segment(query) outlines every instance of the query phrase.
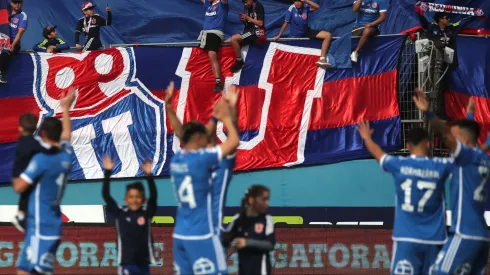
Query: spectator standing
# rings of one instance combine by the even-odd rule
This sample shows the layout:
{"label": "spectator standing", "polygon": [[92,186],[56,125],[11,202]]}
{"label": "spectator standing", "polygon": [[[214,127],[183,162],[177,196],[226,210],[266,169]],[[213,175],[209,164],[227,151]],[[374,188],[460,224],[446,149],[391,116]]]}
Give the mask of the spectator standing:
{"label": "spectator standing", "polygon": [[241,46],[253,43],[262,43],[266,41],[265,29],[264,28],[265,24],[264,23],[265,13],[264,8],[262,4],[256,0],[243,0],[245,13],[239,13],[240,19],[245,25],[244,30],[242,34],[236,34],[231,38],[231,42],[235,52],[237,58],[235,64],[231,67],[231,71],[235,73],[239,71],[244,67],[245,63],[241,56]]}
{"label": "spectator standing", "polygon": [[274,37],[274,41],[280,39],[283,33],[290,24],[290,33],[289,37],[292,38],[308,37],[308,31],[309,13],[319,9],[319,5],[311,0],[293,0],[293,3],[288,9],[285,13],[285,20],[280,30],[278,35]]}
{"label": "spectator standing", "polygon": [[[76,48],[83,51],[88,51],[100,49],[103,45],[100,39],[100,27],[112,25],[112,14],[111,10],[109,6],[106,7],[107,19],[104,18],[97,14],[94,14],[94,9],[97,6],[90,2],[85,2],[82,7],[82,10],[85,16],[79,19],[78,23],[76,28],[75,37]],[[82,49],[79,39],[81,33],[85,34],[85,45]]]}
{"label": "spectator standing", "polygon": [[10,49],[3,49],[0,55],[0,83],[7,84],[7,77],[6,72],[9,64],[13,55],[17,54],[21,48],[21,39],[27,28],[28,23],[27,14],[22,11],[23,0],[12,0],[11,5],[12,11],[9,17],[10,25],[10,41],[11,39]]}
{"label": "spectator standing", "polygon": [[65,42],[61,39],[57,37],[56,26],[57,28],[56,24],[55,26],[47,26],[43,31],[43,35],[45,38],[43,41],[35,45],[33,48],[34,51],[52,53],[60,53],[63,51],[61,50],[66,50],[70,48],[70,46]]}
{"label": "spectator standing", "polygon": [[214,92],[220,92],[224,89],[221,80],[221,70],[218,58],[218,53],[224,38],[224,29],[225,21],[227,17],[229,9],[228,0],[202,0],[206,10],[203,29],[198,38],[201,42],[200,47],[206,51],[207,51],[216,82]]}
{"label": "spectator standing", "polygon": [[380,34],[379,25],[384,22],[387,16],[387,12],[388,4],[386,0],[355,0],[353,7],[353,11],[357,13],[357,18],[352,35],[356,36],[361,35],[360,40],[355,50],[352,52],[351,57],[352,62],[358,62],[358,53],[364,46],[369,39],[375,36]]}

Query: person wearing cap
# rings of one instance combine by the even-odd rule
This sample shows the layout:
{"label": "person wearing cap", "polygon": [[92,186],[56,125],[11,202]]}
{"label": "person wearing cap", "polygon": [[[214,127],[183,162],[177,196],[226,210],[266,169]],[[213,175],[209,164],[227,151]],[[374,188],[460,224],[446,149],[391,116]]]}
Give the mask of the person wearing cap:
{"label": "person wearing cap", "polygon": [[[112,22],[112,14],[111,10],[109,6],[106,7],[107,16],[107,20],[99,15],[94,13],[94,8],[97,6],[90,2],[85,2],[82,6],[82,10],[85,16],[79,19],[77,25],[75,34],[75,38],[76,48],[83,51],[87,51],[100,49],[103,45],[100,39],[100,27],[107,26],[111,26]],[[85,46],[83,47],[81,46],[79,38],[81,33],[85,34]]]}
{"label": "person wearing cap", "polygon": [[425,17],[424,12],[421,8],[421,1],[418,1],[415,6],[415,10],[418,14],[422,26],[426,32],[428,38],[433,41],[436,48],[440,48],[449,47],[456,50],[454,36],[469,24],[480,17],[477,16],[472,16],[466,17],[456,22],[451,23],[451,19],[449,14],[444,12],[436,12],[433,18],[435,22],[431,22]]}
{"label": "person wearing cap", "polygon": [[13,55],[17,54],[21,48],[21,39],[27,28],[28,23],[27,18],[27,14],[22,11],[23,0],[12,0],[11,4],[12,12],[9,17],[10,25],[10,49],[2,49],[0,56],[0,83],[4,84],[7,83],[7,79],[6,72],[9,64]]}
{"label": "person wearing cap", "polygon": [[59,53],[70,48],[70,46],[65,42],[61,39],[57,37],[56,26],[57,28],[56,24],[55,26],[47,26],[43,31],[43,35],[45,38],[43,41],[35,45],[33,48],[34,51],[52,53]]}

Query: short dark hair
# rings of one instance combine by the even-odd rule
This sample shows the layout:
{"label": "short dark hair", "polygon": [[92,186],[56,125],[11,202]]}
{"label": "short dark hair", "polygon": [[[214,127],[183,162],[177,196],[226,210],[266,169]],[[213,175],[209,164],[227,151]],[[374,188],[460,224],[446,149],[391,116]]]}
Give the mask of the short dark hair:
{"label": "short dark hair", "polygon": [[188,143],[192,138],[194,135],[199,134],[207,134],[207,132],[205,126],[201,123],[196,121],[192,121],[185,124],[182,129],[183,133],[182,138],[182,142],[184,145]]}
{"label": "short dark hair", "polygon": [[409,130],[406,136],[407,142],[412,145],[415,146],[419,145],[421,142],[430,140],[429,139],[429,135],[427,131],[425,129],[421,128],[414,128],[410,130]]}
{"label": "short dark hair", "polygon": [[456,126],[468,132],[471,136],[471,138],[472,142],[476,144],[480,135],[480,127],[478,123],[472,120],[456,120],[451,123],[451,126]]}
{"label": "short dark hair", "polygon": [[36,131],[37,127],[38,117],[35,115],[31,113],[26,113],[22,115],[21,115],[19,119],[19,124],[23,131],[28,132],[26,133],[32,134]]}
{"label": "short dark hair", "polygon": [[140,182],[136,182],[126,185],[126,193],[133,189],[137,190],[138,191],[143,194],[144,197],[145,193],[145,190],[143,184]]}
{"label": "short dark hair", "polygon": [[62,131],[62,122],[58,119],[54,117],[47,117],[49,118],[45,118],[41,124],[40,128],[40,132],[43,132],[45,137],[52,141],[59,142],[61,137]]}
{"label": "short dark hair", "polygon": [[434,19],[437,22],[435,23],[439,23],[439,20],[445,17],[448,17],[449,19],[449,14],[444,12],[437,12],[436,14],[435,12]]}

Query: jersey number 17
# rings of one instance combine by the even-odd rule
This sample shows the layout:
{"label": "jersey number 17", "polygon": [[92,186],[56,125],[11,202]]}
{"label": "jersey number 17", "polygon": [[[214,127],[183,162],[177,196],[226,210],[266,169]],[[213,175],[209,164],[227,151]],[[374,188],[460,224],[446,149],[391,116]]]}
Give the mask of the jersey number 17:
{"label": "jersey number 17", "polygon": [[[423,212],[425,205],[432,195],[437,186],[434,182],[421,181],[417,181],[416,187],[420,190],[426,190],[424,194],[418,203],[417,212]],[[411,179],[407,179],[406,181],[401,184],[401,187],[404,192],[404,202],[402,205],[402,210],[409,212],[414,212],[414,205],[412,205],[411,197],[412,191],[412,185],[413,181]]]}

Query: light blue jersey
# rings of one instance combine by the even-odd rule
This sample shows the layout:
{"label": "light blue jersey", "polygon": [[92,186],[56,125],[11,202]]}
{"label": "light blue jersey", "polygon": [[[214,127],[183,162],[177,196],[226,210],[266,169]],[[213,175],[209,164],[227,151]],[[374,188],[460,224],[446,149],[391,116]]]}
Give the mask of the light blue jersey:
{"label": "light blue jersey", "polygon": [[50,148],[48,152],[35,155],[30,162],[27,169],[19,176],[28,183],[33,186],[34,190],[30,195],[28,205],[26,234],[24,239],[25,245],[20,254],[17,266],[18,269],[31,274],[35,272],[42,274],[53,274],[56,253],[61,239],[62,227],[62,218],[60,209],[60,205],[67,179],[71,170],[73,149],[69,143],[63,142],[61,148]]}
{"label": "light blue jersey", "polygon": [[27,234],[33,233],[37,237],[60,237],[62,220],[60,208],[60,204],[67,179],[71,170],[73,147],[68,143],[63,141],[61,150],[55,150],[51,149],[48,153],[40,153],[34,156],[27,168],[19,177],[35,187],[29,198],[27,218]]}
{"label": "light blue jersey", "polygon": [[454,156],[457,167],[453,171],[451,183],[451,202],[452,220],[450,232],[458,234],[464,239],[468,239],[490,241],[488,230],[484,216],[485,209],[485,205],[487,198],[487,187],[490,176],[490,159],[488,155],[479,148],[471,148],[458,142],[457,149]]}
{"label": "light blue jersey", "polygon": [[223,210],[226,204],[226,197],[228,186],[231,181],[236,160],[236,154],[231,156],[226,156],[218,165],[213,171],[212,178],[212,199],[213,221],[214,226],[217,234],[221,234],[224,230],[223,225]]}
{"label": "light blue jersey", "polygon": [[178,205],[174,234],[174,238],[186,240],[196,240],[209,238],[213,235],[214,231],[212,216],[211,183],[211,167],[221,161],[221,148],[218,146],[212,148],[186,152],[181,150],[173,156],[170,167],[170,171],[172,183],[175,189]]}
{"label": "light blue jersey", "polygon": [[396,196],[396,208],[395,221],[393,233],[393,240],[426,244],[444,244],[447,238],[445,218],[444,185],[446,179],[450,174],[453,167],[453,159],[439,158],[415,157],[417,156],[403,157],[384,155],[380,162],[383,169],[392,174],[395,180]]}

